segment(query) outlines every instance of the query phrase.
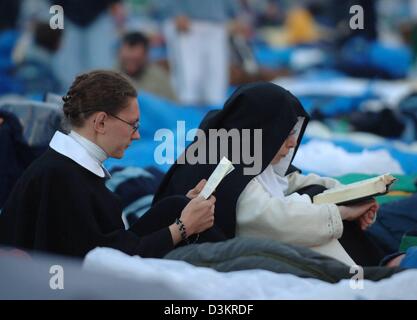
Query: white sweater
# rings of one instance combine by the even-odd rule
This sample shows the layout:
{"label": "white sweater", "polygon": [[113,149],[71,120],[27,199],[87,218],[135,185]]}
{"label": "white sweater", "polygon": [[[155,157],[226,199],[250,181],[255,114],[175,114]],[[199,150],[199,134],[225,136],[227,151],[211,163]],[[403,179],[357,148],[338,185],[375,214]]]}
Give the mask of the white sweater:
{"label": "white sweater", "polygon": [[356,264],[354,262],[341,245],[337,239],[341,237],[343,230],[343,223],[337,206],[333,204],[326,204],[318,205],[314,204],[306,197],[298,196],[294,191],[312,184],[319,184],[331,189],[340,183],[336,180],[328,178],[322,178],[314,174],[304,175],[294,172],[288,176],[288,187],[285,191],[285,198],[281,199],[270,195],[256,179],[252,179],[240,195],[237,202],[237,221],[236,234],[240,236],[253,236],[273,239],[286,243],[304,246],[308,247],[317,252],[334,258],[348,265]]}

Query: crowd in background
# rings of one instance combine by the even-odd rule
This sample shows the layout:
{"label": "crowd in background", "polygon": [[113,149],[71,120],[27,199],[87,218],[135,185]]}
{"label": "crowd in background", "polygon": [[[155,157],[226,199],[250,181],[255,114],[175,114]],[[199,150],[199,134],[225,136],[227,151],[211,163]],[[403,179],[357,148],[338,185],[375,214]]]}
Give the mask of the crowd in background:
{"label": "crowd in background", "polygon": [[[122,0],[90,1],[72,0],[1,0],[0,5],[0,95],[15,94],[38,98],[48,92],[64,94],[77,73],[93,69],[117,69],[129,75],[134,81],[137,88],[185,105],[222,105],[229,92],[230,86],[258,80],[272,80],[278,77],[301,73],[312,67],[327,67],[357,77],[392,79],[413,77],[417,43],[416,31],[417,2],[410,0],[395,1],[383,0],[340,1],[318,0],[291,1],[285,0]],[[55,13],[49,11],[52,5],[61,5],[64,10],[64,29],[51,29],[48,24]],[[363,7],[363,29],[352,29],[350,23],[356,12],[349,12],[353,4]],[[377,58],[370,56],[376,50]],[[292,52],[300,48],[308,50]]]}

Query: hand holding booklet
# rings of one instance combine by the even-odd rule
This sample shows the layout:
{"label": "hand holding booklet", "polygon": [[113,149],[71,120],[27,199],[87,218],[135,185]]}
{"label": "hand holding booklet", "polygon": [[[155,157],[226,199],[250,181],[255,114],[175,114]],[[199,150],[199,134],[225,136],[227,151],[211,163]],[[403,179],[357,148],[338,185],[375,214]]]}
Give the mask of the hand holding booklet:
{"label": "hand holding booklet", "polygon": [[215,190],[220,183],[224,177],[234,170],[234,167],[232,163],[225,157],[223,157],[213,172],[210,176],[208,180],[200,194],[200,196],[202,196],[206,199],[208,199]]}
{"label": "hand holding booklet", "polygon": [[333,203],[339,205],[346,205],[361,202],[372,198],[375,196],[382,195],[388,193],[390,186],[397,179],[388,173],[380,176],[372,178],[327,190],[313,197],[313,204]]}

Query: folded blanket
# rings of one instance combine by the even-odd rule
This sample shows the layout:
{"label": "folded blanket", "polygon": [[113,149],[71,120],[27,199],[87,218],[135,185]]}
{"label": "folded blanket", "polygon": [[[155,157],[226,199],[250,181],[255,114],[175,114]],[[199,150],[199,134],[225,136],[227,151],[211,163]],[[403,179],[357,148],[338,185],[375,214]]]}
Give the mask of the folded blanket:
{"label": "folded blanket", "polygon": [[[285,244],[275,241],[267,239],[248,238],[238,237],[224,242],[197,244],[180,247],[172,251],[164,257],[165,259],[182,260],[194,265],[204,267],[209,267],[218,271],[225,272],[252,269],[262,269],[272,271],[278,273],[288,273],[305,278],[313,278],[332,283],[335,283],[343,279],[351,279],[354,274],[355,267],[348,266],[332,258],[317,253],[307,248]],[[363,273],[364,279],[374,280],[378,280],[389,277],[394,274],[402,270],[398,268],[372,267],[363,267]]]}
{"label": "folded blanket", "polygon": [[[355,274],[348,280],[343,280],[334,284],[311,278],[301,278],[290,274],[280,273],[257,269],[228,272],[219,272],[210,268],[198,267],[183,261],[160,259],[143,258],[136,256],[129,256],[119,251],[109,248],[96,248],[87,255],[84,261],[83,267],[86,271],[103,274],[108,274],[113,278],[119,278],[124,289],[126,280],[138,288],[135,292],[144,293],[149,298],[156,297],[148,288],[164,288],[165,293],[177,293],[178,298],[193,299],[324,299],[417,299],[417,270],[409,270],[398,273],[389,278],[377,282],[366,280],[359,282],[354,279]],[[158,299],[166,299],[167,294],[163,294]]]}

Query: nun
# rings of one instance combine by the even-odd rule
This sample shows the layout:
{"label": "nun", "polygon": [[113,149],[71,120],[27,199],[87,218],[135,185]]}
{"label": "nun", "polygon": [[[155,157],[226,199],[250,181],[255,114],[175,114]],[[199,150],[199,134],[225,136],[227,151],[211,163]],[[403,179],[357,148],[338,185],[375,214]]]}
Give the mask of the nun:
{"label": "nun", "polygon": [[[222,110],[210,111],[203,120],[199,129],[208,136],[213,129],[238,130],[243,137],[243,130],[250,130],[249,139],[240,139],[240,148],[225,148],[218,145],[202,144],[202,140],[197,137],[167,173],[154,198],[154,204],[171,195],[184,193],[198,183],[202,179],[207,179],[217,165],[209,160],[215,157],[218,163],[224,155],[234,164],[235,170],[225,177],[215,191],[216,203],[214,227],[227,239],[237,236],[247,236],[273,239],[286,243],[304,246],[320,253],[334,258],[348,265],[377,265],[383,256],[382,251],[365,235],[364,230],[373,222],[378,206],[374,200],[352,206],[338,206],[334,204],[312,204],[312,196],[341,184],[336,180],[312,174],[304,175],[292,164],[310,117],[303,108],[299,100],[288,91],[277,85],[266,82],[259,82],[245,85],[237,89],[226,102]],[[249,150],[260,165],[260,172],[254,172],[244,160],[243,153]],[[190,148],[204,153],[198,163],[188,161],[184,156]],[[262,130],[262,140],[256,139],[256,132]],[[240,151],[240,156],[236,156],[236,150]]]}

